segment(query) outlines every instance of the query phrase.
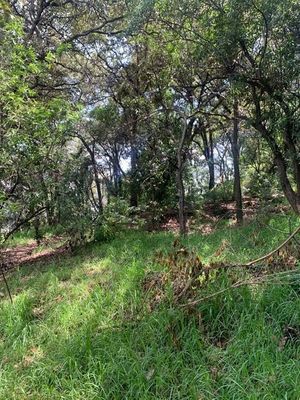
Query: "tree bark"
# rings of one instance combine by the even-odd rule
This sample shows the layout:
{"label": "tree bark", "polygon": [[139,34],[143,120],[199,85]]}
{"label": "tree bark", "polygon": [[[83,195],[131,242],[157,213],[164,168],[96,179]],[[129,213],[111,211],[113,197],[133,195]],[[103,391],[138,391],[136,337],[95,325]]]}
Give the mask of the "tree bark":
{"label": "tree bark", "polygon": [[40,176],[40,180],[43,192],[45,199],[46,217],[48,226],[54,226],[55,222],[53,216],[53,211],[54,206],[49,197],[50,197],[50,193],[48,191],[44,177],[43,173],[41,171]]}
{"label": "tree bark", "polygon": [[114,191],[114,195],[118,197],[119,195],[120,197],[121,192],[122,174],[119,161],[119,157],[118,152],[116,146],[115,146],[113,150],[112,161],[113,167],[113,171]]}
{"label": "tree bark", "polygon": [[138,155],[136,147],[133,145],[131,145],[131,150],[130,154],[131,162],[131,172],[130,193],[130,206],[133,207],[137,207],[138,205],[138,194],[137,173],[137,165]]}
{"label": "tree bark", "polygon": [[103,212],[103,202],[102,195],[101,186],[98,174],[97,166],[94,154],[91,154],[92,167],[93,169],[94,177],[96,188],[98,200],[98,208],[99,214],[102,214]]}
{"label": "tree bark", "polygon": [[208,160],[207,159],[209,170],[209,190],[213,189],[215,186],[215,176],[214,153],[213,136],[212,132],[209,132],[209,135]]}
{"label": "tree bark", "polygon": [[287,199],[293,210],[296,214],[300,214],[300,201],[299,197],[295,191],[293,190],[292,185],[288,177],[287,170],[287,165],[284,156],[281,151],[275,140],[263,124],[256,124],[256,129],[261,133],[263,137],[267,142],[272,151],[274,158],[274,162],[277,168],[277,172],[281,186],[285,196]]}
{"label": "tree bark", "polygon": [[103,201],[101,187],[100,181],[97,168],[97,164],[95,154],[95,142],[93,143],[92,148],[92,150],[90,146],[82,136],[78,134],[79,139],[80,139],[87,151],[90,157],[91,162],[93,171],[94,179],[96,187],[97,194],[98,200],[98,211],[101,216],[103,212]]}
{"label": "tree bark", "polygon": [[187,124],[186,119],[184,122],[184,126],[177,152],[177,163],[176,180],[178,196],[178,207],[179,219],[180,235],[185,235],[187,231],[187,227],[185,211],[185,192],[183,178],[184,167],[183,152],[184,144],[186,136]]}
{"label": "tree bark", "polygon": [[275,155],[274,161],[277,168],[277,170],[280,182],[284,193],[293,210],[296,214],[300,214],[300,200],[297,194],[293,189],[287,175],[287,169],[285,161],[280,152],[276,154]]}
{"label": "tree bark", "polygon": [[214,153],[213,132],[208,132],[206,128],[200,124],[197,128],[197,132],[199,133],[203,143],[203,147],[199,144],[201,143],[196,142],[202,151],[208,166],[209,174],[209,180],[208,189],[211,190],[215,187],[215,172]]}
{"label": "tree bark", "polygon": [[185,235],[187,232],[187,220],[185,210],[185,199],[184,176],[184,169],[185,163],[187,156],[187,152],[192,139],[192,135],[195,118],[190,118],[189,122],[187,122],[187,118],[184,118],[184,124],[182,132],[177,150],[177,162],[176,181],[178,197],[178,209],[179,217],[180,235]]}
{"label": "tree bark", "polygon": [[297,148],[296,138],[300,138],[300,134],[299,130],[293,130],[293,124],[297,125],[294,121],[294,117],[288,112],[286,113],[287,123],[284,134],[286,146],[288,155],[291,157],[291,161],[295,180],[298,200],[300,204],[300,161],[299,148]]}
{"label": "tree bark", "polygon": [[231,139],[231,145],[233,158],[234,176],[234,195],[236,210],[236,214],[237,224],[241,225],[243,222],[243,214],[242,193],[241,189],[240,168],[240,152],[238,136],[239,134],[238,108],[238,102],[235,98],[234,105],[234,114],[233,127],[233,131]]}

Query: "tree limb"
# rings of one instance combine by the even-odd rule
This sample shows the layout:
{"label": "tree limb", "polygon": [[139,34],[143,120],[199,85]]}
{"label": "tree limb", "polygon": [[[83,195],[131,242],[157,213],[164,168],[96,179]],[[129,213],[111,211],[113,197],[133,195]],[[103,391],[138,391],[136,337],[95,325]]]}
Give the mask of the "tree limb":
{"label": "tree limb", "polygon": [[33,214],[21,221],[10,231],[4,236],[4,239],[2,243],[3,244],[7,241],[10,236],[17,231],[20,227],[34,218],[40,214],[47,209],[45,208],[47,207],[43,207],[41,208]]}

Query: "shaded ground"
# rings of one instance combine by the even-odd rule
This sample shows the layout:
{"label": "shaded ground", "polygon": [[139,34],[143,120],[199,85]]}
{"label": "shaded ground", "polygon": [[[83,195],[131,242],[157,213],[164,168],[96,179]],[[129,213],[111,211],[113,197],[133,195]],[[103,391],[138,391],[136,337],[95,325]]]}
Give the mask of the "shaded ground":
{"label": "shaded ground", "polygon": [[1,267],[5,270],[9,270],[15,267],[25,264],[31,264],[39,262],[47,262],[56,257],[63,254],[69,252],[64,242],[62,237],[56,236],[49,239],[45,239],[39,245],[35,240],[31,240],[26,244],[19,245],[12,247],[10,247],[0,250],[0,263]]}
{"label": "shaded ground", "polygon": [[[32,264],[40,262],[47,262],[56,257],[70,252],[62,236],[53,236],[53,237],[43,239],[40,244],[31,239],[26,243],[8,247],[4,249],[0,249],[0,268],[6,271],[24,264]],[[188,219],[187,224],[190,232],[205,235],[209,235],[219,228],[219,224],[223,221],[227,220],[234,225],[235,221],[235,201],[219,203],[211,202],[205,203],[202,210],[194,212],[187,211],[187,215]],[[153,223],[153,216],[147,214],[143,215],[147,222],[146,230],[151,231],[159,231],[179,233],[179,226],[176,209],[170,209],[165,212],[162,221]],[[245,222],[253,221],[258,214],[262,214],[264,211],[258,198],[253,198],[244,196],[243,202],[244,218]],[[268,215],[287,213],[289,209],[287,205],[276,204],[268,206]]]}
{"label": "shaded ground", "polygon": [[[187,220],[188,227],[191,232],[197,232],[203,234],[209,234],[213,232],[221,221],[226,221],[230,220],[234,225],[235,221],[236,206],[234,201],[222,202],[215,202],[211,201],[204,204],[201,211],[187,211]],[[267,213],[268,215],[282,213],[289,213],[289,206],[278,203],[274,198],[274,204],[270,203],[267,207],[264,207],[259,199],[250,197],[244,196],[243,201],[244,222],[248,222],[252,220],[260,213]],[[162,221],[154,230],[170,231],[175,233],[179,232],[178,211],[174,209],[166,212]]]}

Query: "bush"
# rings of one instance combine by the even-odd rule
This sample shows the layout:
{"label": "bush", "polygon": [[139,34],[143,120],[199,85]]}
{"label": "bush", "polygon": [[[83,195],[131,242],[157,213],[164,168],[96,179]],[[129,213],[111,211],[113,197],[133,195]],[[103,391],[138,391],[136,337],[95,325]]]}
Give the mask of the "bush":
{"label": "bush", "polygon": [[252,197],[259,197],[261,200],[266,201],[270,200],[273,196],[280,196],[282,192],[279,188],[279,183],[277,177],[273,174],[265,172],[261,172],[260,174],[253,172],[246,177],[245,182],[246,193]]}
{"label": "bush", "polygon": [[204,195],[204,201],[207,202],[213,202],[217,203],[222,202],[229,202],[233,200],[233,181],[229,180],[230,181],[227,181],[222,184],[218,184],[211,190]]}
{"label": "bush", "polygon": [[138,226],[144,221],[139,221],[137,217],[137,211],[138,209],[128,206],[128,202],[126,200],[118,198],[113,198],[108,205],[104,208],[103,215],[97,226],[95,227],[94,234],[94,240],[98,242],[108,241],[114,238],[117,232],[122,231],[130,225],[134,225]]}
{"label": "bush", "polygon": [[94,231],[94,241],[97,242],[107,242],[111,240],[115,237],[115,233],[112,228],[108,226],[108,224],[99,225],[101,224],[97,225]]}

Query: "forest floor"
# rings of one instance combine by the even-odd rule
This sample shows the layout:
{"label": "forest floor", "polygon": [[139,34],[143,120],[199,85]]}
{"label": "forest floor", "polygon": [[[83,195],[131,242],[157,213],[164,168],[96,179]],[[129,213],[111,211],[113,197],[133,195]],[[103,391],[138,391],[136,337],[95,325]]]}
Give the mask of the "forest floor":
{"label": "forest floor", "polygon": [[[281,243],[300,222],[293,215],[263,213],[239,228],[230,225],[230,221],[222,221],[210,232],[190,234],[180,243],[174,243],[175,235],[171,232],[146,232],[132,231],[120,232],[111,242],[88,245],[71,255],[62,250],[62,240],[58,238],[37,247],[28,237],[10,244],[9,257],[20,252],[18,262],[7,276],[13,300],[11,305],[4,282],[0,282],[0,399],[11,400],[77,400],[108,399],[148,400],[170,399],[174,400],[251,399],[300,400],[300,293],[299,238],[278,255],[251,270],[235,268],[218,271],[209,275],[208,280],[199,278],[180,298],[175,296],[176,287],[168,281],[182,275],[183,270],[192,272],[204,265],[244,263],[268,252]],[[265,277],[276,271],[275,277],[258,285],[247,285],[230,289],[239,279],[252,279],[262,271]],[[192,307],[185,307],[190,298],[207,298]]]}
{"label": "forest floor", "polygon": [[50,238],[42,239],[40,243],[38,243],[33,239],[23,240],[23,243],[18,243],[18,240],[10,246],[0,250],[0,258],[5,270],[9,270],[26,264],[30,264],[44,262],[48,262],[52,259],[59,256],[67,253],[67,251],[64,238],[59,236],[53,236]]}

